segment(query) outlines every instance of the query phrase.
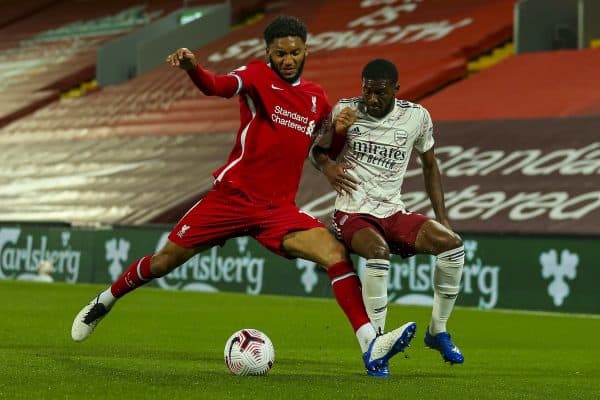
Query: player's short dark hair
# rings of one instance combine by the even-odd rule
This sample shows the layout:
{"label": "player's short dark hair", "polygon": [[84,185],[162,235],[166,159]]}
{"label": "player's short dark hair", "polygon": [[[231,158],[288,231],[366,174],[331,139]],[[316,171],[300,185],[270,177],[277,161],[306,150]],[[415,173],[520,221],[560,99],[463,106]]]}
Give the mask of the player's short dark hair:
{"label": "player's short dark hair", "polygon": [[264,39],[267,46],[268,46],[276,39],[290,36],[295,37],[300,37],[305,43],[307,38],[307,28],[303,21],[298,18],[292,16],[280,15],[275,18],[268,24],[263,33]]}
{"label": "player's short dark hair", "polygon": [[398,72],[396,67],[393,63],[388,60],[384,59],[375,59],[366,64],[362,72],[362,78],[372,80],[388,80],[395,84],[398,80]]}

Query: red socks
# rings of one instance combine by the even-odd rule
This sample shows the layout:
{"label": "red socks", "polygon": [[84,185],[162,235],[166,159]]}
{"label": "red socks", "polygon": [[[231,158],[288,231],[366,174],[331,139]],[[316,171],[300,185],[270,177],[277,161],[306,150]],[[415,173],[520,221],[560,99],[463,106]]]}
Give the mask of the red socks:
{"label": "red socks", "polygon": [[152,255],[146,256],[133,262],[128,268],[111,286],[111,292],[115,298],[119,298],[131,291],[151,281],[154,277],[150,269],[150,262]]}
{"label": "red socks", "polygon": [[333,291],[337,301],[349,320],[355,332],[363,325],[370,322],[363,302],[360,281],[350,261],[345,260],[329,267],[327,271],[332,284]]}

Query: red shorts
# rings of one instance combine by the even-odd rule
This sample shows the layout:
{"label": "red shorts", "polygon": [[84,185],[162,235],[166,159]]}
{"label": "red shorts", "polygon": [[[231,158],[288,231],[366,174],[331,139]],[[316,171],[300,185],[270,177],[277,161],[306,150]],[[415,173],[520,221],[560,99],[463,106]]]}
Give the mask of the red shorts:
{"label": "red shorts", "polygon": [[298,209],[295,204],[257,206],[240,190],[221,182],[216,185],[207,195],[192,207],[181,219],[169,234],[169,240],[182,247],[191,248],[201,246],[209,246],[222,245],[229,239],[241,236],[252,236],[265,247],[276,254],[289,258],[282,249],[283,238],[290,232],[301,231],[324,226],[320,221]]}
{"label": "red shorts", "polygon": [[385,218],[378,218],[368,214],[351,214],[336,210],[333,216],[333,226],[338,239],[342,240],[348,249],[352,250],[351,243],[352,238],[355,232],[364,228],[371,228],[380,234],[387,242],[391,252],[405,258],[416,255],[415,246],[417,235],[423,223],[430,219],[420,213],[400,212]]}

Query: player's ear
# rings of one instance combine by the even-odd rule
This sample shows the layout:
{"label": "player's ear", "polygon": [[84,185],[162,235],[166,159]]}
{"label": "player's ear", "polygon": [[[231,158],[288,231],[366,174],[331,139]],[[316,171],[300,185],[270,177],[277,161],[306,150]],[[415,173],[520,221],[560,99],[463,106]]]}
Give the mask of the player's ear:
{"label": "player's ear", "polygon": [[305,57],[309,54],[309,50],[308,46],[305,46],[305,49],[304,53]]}

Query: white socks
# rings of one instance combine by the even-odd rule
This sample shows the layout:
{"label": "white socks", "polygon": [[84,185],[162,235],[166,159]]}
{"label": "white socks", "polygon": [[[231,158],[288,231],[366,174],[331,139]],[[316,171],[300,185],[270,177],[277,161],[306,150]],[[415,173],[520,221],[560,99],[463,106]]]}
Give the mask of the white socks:
{"label": "white socks", "polygon": [[429,329],[431,334],[435,335],[442,332],[446,332],[446,323],[453,309],[456,298],[459,292],[460,284],[464,263],[464,246],[460,247],[438,254],[433,278],[434,294],[434,298],[431,323]]}
{"label": "white socks", "polygon": [[367,313],[372,324],[378,334],[383,334],[384,332],[387,310],[388,297],[387,290],[387,282],[390,265],[390,261],[383,259],[368,259],[367,261],[362,284],[362,292],[363,300]]}
{"label": "white socks", "polygon": [[371,323],[366,323],[359,328],[355,333],[359,343],[362,353],[366,352],[372,340],[376,337],[376,333],[374,328]]}
{"label": "white socks", "polygon": [[112,287],[108,287],[105,291],[101,292],[99,296],[99,302],[103,304],[104,304],[107,309],[111,308],[114,303],[116,299],[112,293],[111,288]]}

